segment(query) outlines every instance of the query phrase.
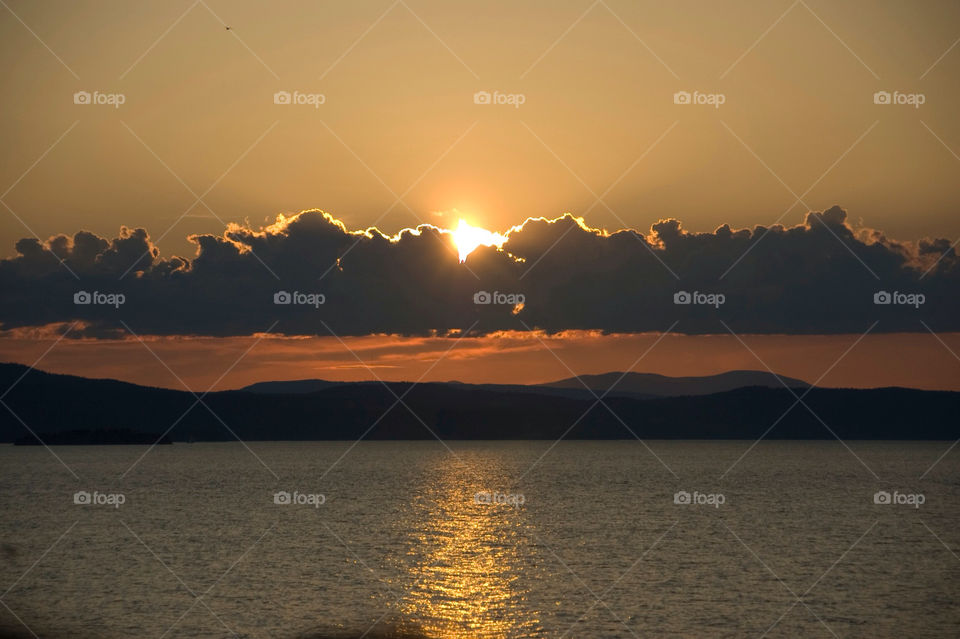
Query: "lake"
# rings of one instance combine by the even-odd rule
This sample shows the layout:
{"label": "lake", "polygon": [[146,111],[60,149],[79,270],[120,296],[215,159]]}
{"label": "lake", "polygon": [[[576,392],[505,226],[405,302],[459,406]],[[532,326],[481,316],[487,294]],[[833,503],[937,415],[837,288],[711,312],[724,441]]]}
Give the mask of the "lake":
{"label": "lake", "polygon": [[960,627],[960,448],[945,454],[952,442],[835,442],[664,441],[530,442],[262,442],[160,446],[53,447],[0,447],[0,624],[15,636],[84,637],[378,637],[403,632],[425,637],[954,637]]}

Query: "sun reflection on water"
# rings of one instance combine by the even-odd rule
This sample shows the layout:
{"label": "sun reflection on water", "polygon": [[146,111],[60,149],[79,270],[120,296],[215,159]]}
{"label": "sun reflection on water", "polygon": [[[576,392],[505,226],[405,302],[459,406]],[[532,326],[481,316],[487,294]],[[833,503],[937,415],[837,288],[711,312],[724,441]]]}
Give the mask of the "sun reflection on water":
{"label": "sun reflection on water", "polygon": [[524,564],[531,556],[525,531],[529,525],[521,508],[507,506],[475,503],[476,485],[463,477],[462,469],[448,465],[438,471],[443,473],[416,505],[422,518],[412,526],[410,548],[407,553],[408,575],[414,584],[399,603],[401,619],[430,637],[457,639],[539,636],[541,632],[539,614],[530,608],[526,583],[531,576]]}

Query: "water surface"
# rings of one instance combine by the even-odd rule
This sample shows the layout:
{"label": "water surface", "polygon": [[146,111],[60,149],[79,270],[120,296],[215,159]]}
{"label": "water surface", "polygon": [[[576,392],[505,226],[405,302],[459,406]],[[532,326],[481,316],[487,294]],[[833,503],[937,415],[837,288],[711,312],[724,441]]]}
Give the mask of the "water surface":
{"label": "water surface", "polygon": [[[0,603],[0,622],[16,632],[55,637],[242,637],[359,636],[372,627],[415,631],[430,637],[936,637],[955,636],[960,623],[956,594],[960,581],[960,485],[956,450],[932,466],[951,443],[783,442],[655,442],[635,442],[462,442],[375,442],[190,444],[154,447],[56,447],[61,463],[44,448],[0,446]],[[85,491],[111,503],[74,504],[75,492]],[[889,491],[891,499],[922,502],[875,504],[877,490]],[[274,503],[279,490],[304,503]]]}

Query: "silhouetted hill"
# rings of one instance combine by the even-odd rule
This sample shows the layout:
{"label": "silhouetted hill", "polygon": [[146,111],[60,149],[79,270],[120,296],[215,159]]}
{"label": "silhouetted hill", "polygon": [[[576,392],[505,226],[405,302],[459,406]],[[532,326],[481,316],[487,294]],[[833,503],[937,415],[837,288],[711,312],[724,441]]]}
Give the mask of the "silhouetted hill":
{"label": "silhouetted hill", "polygon": [[709,376],[689,377],[672,377],[648,373],[630,373],[613,372],[569,378],[540,385],[546,387],[580,389],[588,387],[599,394],[609,390],[610,395],[627,394],[639,394],[650,396],[670,397],[696,395],[704,395],[729,391],[739,388],[750,387],[784,388],[784,384],[793,389],[806,389],[811,385],[806,382],[798,379],[775,375],[766,371],[738,370]]}
{"label": "silhouetted hill", "polygon": [[[693,395],[703,395],[754,386],[758,387],[783,388],[783,383],[792,388],[805,389],[810,385],[802,380],[781,376],[782,384],[771,372],[742,370],[725,372],[717,375],[694,377],[672,377],[648,373],[632,373],[612,372],[596,375],[585,375],[537,385],[487,384],[468,384],[454,381],[449,383],[473,390],[545,394],[586,399],[594,395],[625,396],[643,399],[648,398]],[[245,387],[239,390],[261,393],[282,394],[308,393],[346,384],[318,379],[260,382]],[[352,383],[380,385],[377,381]]]}
{"label": "silhouetted hill", "polygon": [[[263,394],[296,394],[311,393],[337,386],[351,385],[356,386],[381,386],[381,381],[339,382],[316,379],[297,380],[260,382],[243,387],[238,390]],[[503,392],[529,393],[567,397],[584,398],[592,397],[593,393],[582,385],[577,388],[557,388],[535,385],[485,384],[469,384],[456,381],[442,382],[465,390],[483,390]]]}
{"label": "silhouetted hill", "polygon": [[342,384],[342,382],[334,382],[318,379],[302,379],[300,380],[276,381],[259,382],[244,387],[240,390],[256,393],[269,394],[294,394],[309,393]]}
{"label": "silhouetted hill", "polygon": [[[777,421],[768,439],[832,439],[820,418],[842,439],[956,439],[955,417],[960,407],[960,393],[893,388],[875,389],[811,389],[804,400],[811,410],[795,404],[795,396],[785,388],[747,387],[710,395],[643,399],[615,396],[605,398],[605,406],[585,398],[488,389],[461,384],[341,383],[311,393],[265,394],[246,391],[228,391],[206,394],[201,405],[192,393],[145,387],[109,380],[92,380],[31,370],[3,399],[23,422],[40,435],[82,429],[129,429],[139,432],[168,433],[174,441],[217,441],[234,439],[224,424],[245,440],[433,439],[434,435],[444,439],[628,439],[634,437],[678,439],[694,438],[755,439]],[[0,412],[0,441],[10,442],[26,434],[26,428],[7,410]],[[27,370],[22,365],[0,364],[0,388],[7,388]]]}

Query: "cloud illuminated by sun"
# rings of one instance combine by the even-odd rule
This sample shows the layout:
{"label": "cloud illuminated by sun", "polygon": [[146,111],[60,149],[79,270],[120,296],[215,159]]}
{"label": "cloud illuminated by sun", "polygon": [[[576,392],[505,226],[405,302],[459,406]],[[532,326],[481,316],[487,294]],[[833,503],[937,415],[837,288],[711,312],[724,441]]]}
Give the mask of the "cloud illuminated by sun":
{"label": "cloud illuminated by sun", "polygon": [[462,264],[465,261],[466,257],[479,246],[495,246],[499,249],[507,239],[506,236],[481,228],[472,226],[461,218],[456,229],[452,231],[453,239],[459,254],[459,259]]}

